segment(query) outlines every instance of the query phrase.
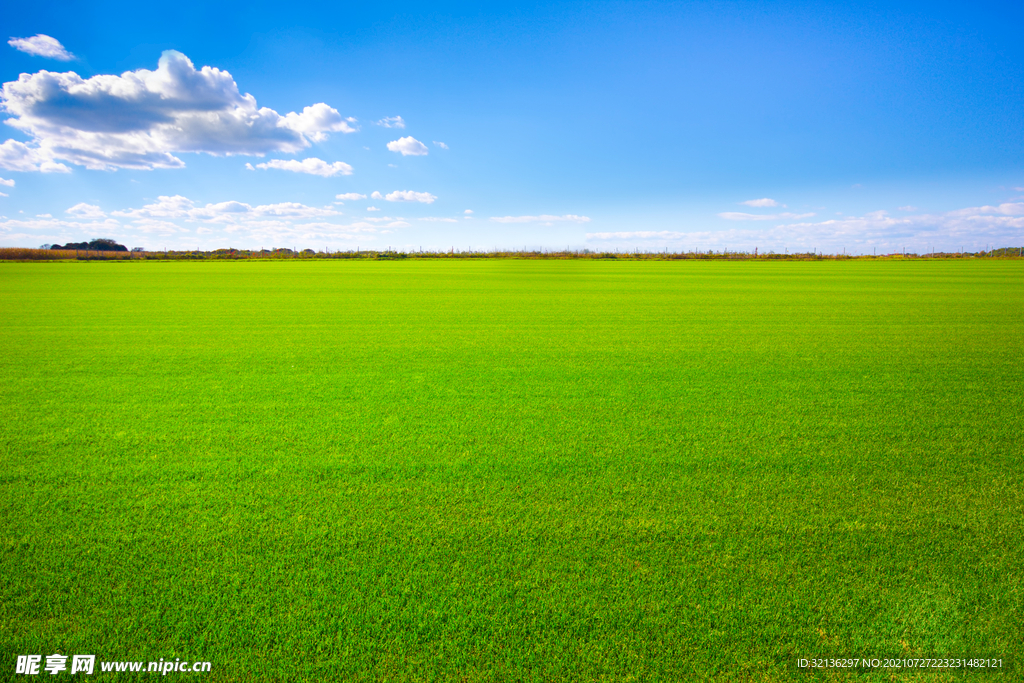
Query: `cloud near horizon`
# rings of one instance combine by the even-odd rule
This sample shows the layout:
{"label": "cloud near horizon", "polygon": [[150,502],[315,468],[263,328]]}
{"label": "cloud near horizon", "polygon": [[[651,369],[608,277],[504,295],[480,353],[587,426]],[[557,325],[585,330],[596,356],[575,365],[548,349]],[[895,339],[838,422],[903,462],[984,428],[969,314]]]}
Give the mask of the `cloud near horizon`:
{"label": "cloud near horizon", "polygon": [[726,220],[743,221],[762,221],[784,219],[799,219],[812,217],[817,214],[812,212],[803,214],[784,213],[776,214],[754,214],[739,212],[723,212],[716,215]]}
{"label": "cloud near horizon", "polygon": [[437,198],[436,196],[427,192],[418,192],[406,190],[404,191],[396,191],[389,193],[383,197],[386,201],[393,202],[414,202],[428,204],[432,204]]}
{"label": "cloud near horizon", "polygon": [[590,222],[590,217],[567,214],[560,216],[551,215],[491,217],[490,220],[495,222],[508,224],[515,223],[549,223],[560,222],[583,223]]}
{"label": "cloud near horizon", "polygon": [[253,206],[244,202],[226,201],[201,206],[181,195],[165,196],[141,207],[111,211],[108,216],[100,207],[82,202],[65,210],[71,219],[65,220],[44,214],[31,219],[12,219],[0,216],[0,237],[38,243],[76,241],[100,236],[113,238],[133,246],[166,247],[169,239],[181,249],[200,240],[212,249],[230,244],[242,248],[285,246],[313,246],[331,244],[357,244],[356,239],[372,244],[376,237],[397,228],[410,227],[402,218],[357,219],[353,222],[342,222],[340,212],[330,207],[315,207],[293,202],[285,202]]}
{"label": "cloud near horizon", "polygon": [[[352,175],[354,169],[348,163],[340,162],[328,163],[318,158],[312,157],[301,161],[295,160],[286,160],[274,159],[264,163],[256,164],[255,168],[262,169],[276,169],[327,177],[332,177],[340,175]],[[247,163],[246,167],[251,170],[255,170],[253,166]]]}
{"label": "cloud near horizon", "polygon": [[56,38],[43,34],[38,34],[29,38],[10,38],[8,44],[17,50],[27,54],[62,61],[71,61],[77,58],[67,50]]}
{"label": "cloud near horizon", "polygon": [[753,207],[762,208],[767,208],[783,206],[774,199],[766,198],[748,200],[741,202],[741,204]]}
{"label": "cloud near horizon", "polygon": [[689,250],[732,248],[751,252],[756,246],[761,249],[809,251],[816,250],[832,253],[846,249],[850,253],[871,253],[872,249],[878,249],[880,253],[894,253],[904,248],[922,253],[932,250],[955,251],[962,248],[971,251],[1008,246],[1024,241],[1024,202],[1009,202],[994,206],[970,207],[944,213],[894,217],[883,211],[870,212],[858,217],[848,217],[817,222],[782,223],[766,230],[680,231],[587,232],[587,241],[617,242],[629,244],[640,242]]}
{"label": "cloud near horizon", "polygon": [[241,93],[229,72],[205,65],[199,71],[184,54],[170,49],[162,53],[155,71],[140,69],[117,75],[99,75],[84,79],[75,72],[21,74],[18,80],[2,84],[2,107],[14,117],[5,122],[33,138],[28,145],[8,139],[0,156],[0,167],[16,170],[70,170],[57,160],[99,170],[182,168],[185,164],[175,153],[261,156],[272,153],[295,153],[327,138],[330,132],[354,133],[355,118],[344,119],[336,110],[321,102],[282,116],[268,107],[259,107],[253,95]]}

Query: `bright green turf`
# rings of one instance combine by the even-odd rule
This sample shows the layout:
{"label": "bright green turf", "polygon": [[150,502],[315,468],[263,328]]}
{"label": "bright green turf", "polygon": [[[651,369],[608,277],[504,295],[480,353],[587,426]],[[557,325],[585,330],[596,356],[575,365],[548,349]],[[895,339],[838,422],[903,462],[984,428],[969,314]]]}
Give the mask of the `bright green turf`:
{"label": "bright green turf", "polygon": [[[0,637],[2,678],[14,670],[14,654],[95,653],[102,659],[187,658],[213,661],[208,681],[423,680],[506,681],[615,680],[792,680],[795,657],[814,655],[1022,655],[1024,608],[1024,262],[416,262],[0,264]],[[1024,674],[1024,662],[1010,674],[967,677],[992,681]]]}

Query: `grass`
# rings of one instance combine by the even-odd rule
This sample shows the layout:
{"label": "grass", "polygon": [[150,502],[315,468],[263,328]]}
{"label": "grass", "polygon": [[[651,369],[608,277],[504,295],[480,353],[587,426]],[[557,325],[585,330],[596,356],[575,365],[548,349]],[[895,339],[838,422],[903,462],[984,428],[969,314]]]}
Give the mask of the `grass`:
{"label": "grass", "polygon": [[[18,653],[94,653],[102,660],[211,660],[210,681],[447,681],[890,680],[890,673],[799,672],[794,660],[814,656],[996,656],[1011,662],[1022,654],[1024,337],[1024,262],[846,262],[301,262],[0,264],[0,645],[5,673]],[[900,673],[898,680],[1011,680],[1021,669],[1004,673]]]}

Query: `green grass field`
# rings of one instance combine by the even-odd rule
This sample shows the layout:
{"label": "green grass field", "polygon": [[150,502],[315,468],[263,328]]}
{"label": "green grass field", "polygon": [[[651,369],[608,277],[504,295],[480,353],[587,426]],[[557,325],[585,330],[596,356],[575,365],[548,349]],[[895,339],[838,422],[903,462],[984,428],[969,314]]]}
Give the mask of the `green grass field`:
{"label": "green grass field", "polygon": [[[102,660],[188,659],[212,661],[210,674],[168,676],[208,681],[331,681],[1021,680],[1024,654],[1024,262],[415,262],[0,263],[0,616],[1,678],[13,672],[16,654],[92,653]],[[999,656],[1011,664],[1001,673],[808,673],[795,667],[798,656]]]}

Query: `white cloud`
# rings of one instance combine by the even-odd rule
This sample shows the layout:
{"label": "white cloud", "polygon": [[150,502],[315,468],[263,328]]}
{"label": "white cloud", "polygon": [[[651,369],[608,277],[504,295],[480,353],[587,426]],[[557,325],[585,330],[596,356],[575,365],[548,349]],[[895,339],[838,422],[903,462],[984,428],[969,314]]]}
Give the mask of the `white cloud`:
{"label": "white cloud", "polygon": [[466,209],[464,212],[465,215],[469,215],[473,214],[473,211],[469,209]]}
{"label": "white cloud", "polygon": [[65,213],[81,218],[92,218],[96,219],[106,217],[106,215],[98,206],[85,203],[79,203],[67,209]]}
{"label": "white cloud", "polygon": [[387,143],[388,150],[401,153],[404,156],[420,156],[428,154],[428,148],[421,142],[410,136],[407,136],[391,142]]}
{"label": "white cloud", "polygon": [[994,206],[986,206],[967,208],[949,212],[945,215],[961,218],[966,217],[975,217],[985,215],[1020,216],[1024,216],[1024,203],[1015,203],[1009,202]]}
{"label": "white cloud", "polygon": [[750,251],[757,247],[761,249],[808,251],[816,249],[828,253],[838,252],[845,248],[850,253],[871,253],[874,248],[880,253],[893,253],[903,249],[924,253],[931,249],[954,251],[961,248],[971,251],[997,246],[1011,246],[1020,242],[1024,228],[1024,202],[1009,202],[994,206],[970,207],[940,214],[927,214],[893,217],[883,211],[816,222],[783,223],[767,229],[677,232],[667,231],[605,232],[587,234],[587,240],[614,241],[665,246],[672,245],[685,250],[727,248]]}
{"label": "white cloud", "polygon": [[404,218],[398,217],[382,216],[384,217],[366,217],[361,220],[373,223],[390,223],[398,221],[404,221]]}
{"label": "white cloud", "polygon": [[389,234],[391,231],[382,228],[393,228],[410,227],[409,223],[399,220],[393,221],[384,225],[380,225],[362,222],[357,222],[345,227],[352,229],[356,229],[360,232],[378,232],[381,234]]}
{"label": "white cloud", "polygon": [[438,197],[427,192],[418,192],[406,190],[404,191],[396,191],[389,193],[384,197],[387,201],[394,202],[415,202],[429,204],[433,203]]}
{"label": "white cloud", "polygon": [[255,168],[264,169],[276,169],[315,175],[323,177],[332,177],[340,175],[352,175],[353,169],[349,164],[342,162],[329,163],[314,157],[301,160],[303,161],[274,159],[264,163],[257,164]]}
{"label": "white cloud", "polygon": [[0,192],[0,196],[5,197],[7,197],[10,196],[6,193]]}
{"label": "white cloud", "polygon": [[795,214],[791,213],[769,214],[754,214],[739,212],[724,212],[717,215],[723,219],[737,221],[764,221],[784,219],[799,219],[813,217],[816,213]]}
{"label": "white cloud", "polygon": [[369,212],[374,212],[382,210],[374,206],[370,206],[365,209]]}
{"label": "white cloud", "polygon": [[394,116],[392,117],[386,117],[376,122],[379,126],[387,128],[394,128],[403,129],[407,126],[401,116]]}
{"label": "white cloud", "polygon": [[309,218],[341,215],[339,212],[329,207],[320,208],[307,206],[299,203],[289,202],[254,206],[239,201],[229,201],[208,204],[204,207],[197,207],[192,200],[179,195],[158,197],[158,201],[140,208],[111,212],[115,216],[134,219],[143,218],[166,218],[193,221],[238,223],[248,221],[281,218]]}
{"label": "white cloud", "polygon": [[587,233],[585,237],[589,240],[632,240],[634,239],[647,240],[655,238],[668,239],[680,239],[694,233],[687,233],[667,231],[622,231],[618,232],[609,232]]}
{"label": "white cloud", "polygon": [[748,206],[761,208],[772,207],[777,207],[781,205],[776,200],[768,198],[762,198],[760,199],[754,199],[741,202],[743,204]]}
{"label": "white cloud", "polygon": [[61,43],[56,39],[44,34],[38,34],[29,38],[11,38],[7,43],[17,50],[32,55],[63,61],[70,61],[75,59],[74,55],[67,51]]}
{"label": "white cloud", "polygon": [[30,147],[21,142],[9,139],[0,145],[0,167],[10,170],[26,172],[30,171],[70,173],[71,169],[63,164],[54,162],[48,150]]}
{"label": "white cloud", "polygon": [[547,215],[533,216],[517,216],[491,217],[490,220],[500,223],[532,223],[536,222],[545,223],[563,222],[582,223],[590,222],[590,217],[567,214],[562,216]]}
{"label": "white cloud", "polygon": [[375,191],[369,196],[373,199],[382,199],[384,198],[382,194],[378,191]]}
{"label": "white cloud", "polygon": [[[104,236],[123,235],[125,240],[147,235],[176,239],[181,246],[180,235],[189,234],[220,241],[209,244],[225,247],[224,240],[246,247],[274,246],[323,245],[335,242],[351,242],[357,234],[370,233],[380,234],[382,230],[410,226],[402,218],[385,217],[375,221],[359,220],[347,224],[339,221],[340,213],[331,207],[319,208],[292,202],[285,202],[256,205],[231,200],[199,206],[186,196],[159,196],[156,201],[141,207],[115,211],[104,223],[79,223],[78,235],[68,235],[60,240],[95,236],[102,226]],[[68,222],[36,218],[36,227],[52,232],[59,226],[74,226]],[[0,219],[0,234],[8,235],[15,226]],[[89,211],[88,205],[80,205],[72,210]],[[195,242],[186,242],[185,246],[194,246]],[[158,246],[175,246],[166,242]]]}
{"label": "white cloud", "polygon": [[337,194],[335,198],[342,201],[354,201],[359,200],[366,199],[366,195],[357,193],[344,193],[342,194]]}
{"label": "white cloud", "polygon": [[446,150],[450,148],[449,147],[446,143],[438,141],[433,141],[433,144],[441,148]]}
{"label": "white cloud", "polygon": [[437,222],[456,223],[458,222],[455,218],[439,217],[422,217],[417,220],[428,222]]}
{"label": "white cloud", "polygon": [[353,125],[358,121],[352,117],[343,119],[338,111],[323,103],[318,103],[304,108],[301,114],[289,113],[284,117],[286,127],[301,133],[314,142],[321,142],[328,138],[327,132],[333,132],[352,133],[359,129]]}
{"label": "white cloud", "polygon": [[[66,239],[77,235],[92,237],[99,235],[110,236],[117,236],[123,228],[119,222],[113,219],[85,221],[74,220],[70,221],[54,218],[49,214],[42,214],[33,219],[8,219],[0,216],[0,234],[5,234],[5,237],[31,237],[34,241],[41,237],[49,237],[51,242],[77,241]],[[10,233],[25,230],[34,231],[31,233]]]}
{"label": "white cloud", "polygon": [[897,207],[899,211],[908,212],[918,211],[917,207],[909,205],[906,206]]}
{"label": "white cloud", "polygon": [[[322,102],[282,116],[268,107],[258,107],[254,96],[241,93],[229,72],[207,66],[197,71],[191,61],[180,52],[165,50],[155,71],[141,69],[117,75],[99,75],[86,79],[73,72],[22,74],[17,81],[4,83],[2,91],[3,108],[14,116],[5,122],[32,137],[29,149],[43,161],[65,160],[91,169],[142,168],[181,168],[185,164],[173,154],[189,152],[217,155],[262,155],[270,153],[295,153],[326,137],[329,132],[352,132],[351,119],[343,119],[337,111]],[[45,170],[37,160],[38,170]]]}
{"label": "white cloud", "polygon": [[6,186],[9,187],[14,187],[15,183],[16,182],[12,179],[8,180],[9,179],[0,178],[0,185]]}

